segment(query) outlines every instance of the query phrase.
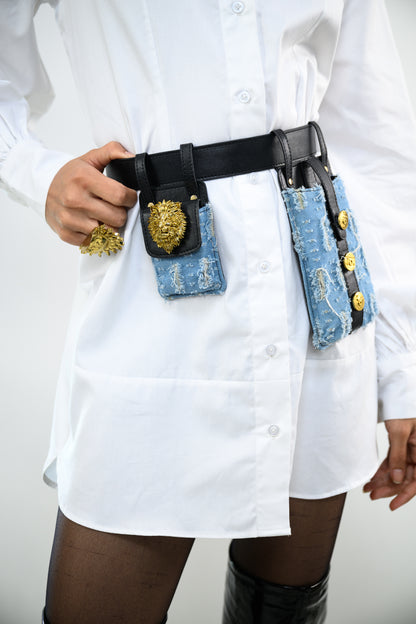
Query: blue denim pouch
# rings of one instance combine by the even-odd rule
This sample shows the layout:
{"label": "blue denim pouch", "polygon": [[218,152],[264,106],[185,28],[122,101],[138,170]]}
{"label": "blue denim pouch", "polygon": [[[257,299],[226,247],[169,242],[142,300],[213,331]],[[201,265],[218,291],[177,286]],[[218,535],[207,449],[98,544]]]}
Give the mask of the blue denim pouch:
{"label": "blue denim pouch", "polygon": [[161,296],[167,299],[172,299],[194,295],[221,294],[226,290],[226,284],[222,269],[214,231],[213,212],[211,204],[209,202],[199,208],[199,221],[201,244],[197,250],[188,254],[169,257],[151,257],[155,270],[158,290]]}
{"label": "blue denim pouch", "polygon": [[[318,349],[325,349],[336,341],[347,336],[353,330],[351,297],[348,291],[342,263],[327,209],[325,193],[322,184],[316,184],[309,188],[285,188],[282,192],[291,226],[295,250],[298,255],[312,331],[313,346]],[[363,297],[362,321],[361,326],[365,325],[374,319],[378,311],[370,276],[360,240],[355,219],[347,200],[343,183],[336,175],[332,180],[339,211],[345,211],[348,216],[348,225],[345,229],[348,252],[354,254],[355,260],[354,271],[359,291]]]}

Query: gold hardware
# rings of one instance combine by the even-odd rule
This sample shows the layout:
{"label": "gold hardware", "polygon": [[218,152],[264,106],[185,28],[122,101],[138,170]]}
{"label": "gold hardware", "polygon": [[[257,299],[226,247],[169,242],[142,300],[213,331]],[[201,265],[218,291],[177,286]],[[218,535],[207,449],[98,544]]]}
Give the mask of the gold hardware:
{"label": "gold hardware", "polygon": [[100,258],[104,252],[109,256],[111,252],[115,254],[123,247],[124,243],[123,238],[108,225],[102,224],[93,229],[80,247],[81,254],[87,254],[92,255],[97,253]]}
{"label": "gold hardware", "polygon": [[291,186],[293,186],[293,179],[291,178],[288,179],[288,184]]}
{"label": "gold hardware", "polygon": [[190,200],[196,200],[198,199],[197,195],[191,195]]}
{"label": "gold hardware", "polygon": [[349,271],[353,271],[355,269],[356,263],[355,255],[351,252],[349,252],[344,256],[343,261],[343,267]]}
{"label": "gold hardware", "polygon": [[324,166],[325,171],[328,173],[329,173],[329,170],[327,166]]}
{"label": "gold hardware", "polygon": [[341,229],[345,230],[348,227],[349,221],[348,213],[344,210],[343,210],[339,212],[338,217],[338,223]]}
{"label": "gold hardware", "polygon": [[164,200],[155,204],[149,202],[148,206],[151,210],[148,223],[148,229],[153,240],[158,246],[170,254],[174,248],[179,245],[184,236],[186,228],[186,217],[181,208],[181,202],[176,202],[169,200]]}
{"label": "gold hardware", "polygon": [[365,304],[365,300],[363,294],[359,291],[353,295],[352,300],[352,305],[354,309],[358,311],[362,311],[364,308]]}

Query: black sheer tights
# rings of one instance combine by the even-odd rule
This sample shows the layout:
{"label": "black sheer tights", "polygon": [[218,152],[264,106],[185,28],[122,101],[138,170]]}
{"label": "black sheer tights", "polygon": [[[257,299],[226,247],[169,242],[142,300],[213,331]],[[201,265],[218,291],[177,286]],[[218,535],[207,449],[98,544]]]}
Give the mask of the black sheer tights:
{"label": "black sheer tights", "polygon": [[190,538],[113,534],[90,529],[68,520],[59,509],[49,569],[45,612],[50,624],[160,624],[164,619],[194,541]]}
{"label": "black sheer tights", "polygon": [[236,539],[232,540],[231,550],[234,561],[244,570],[250,574],[270,582],[282,585],[299,586],[311,585],[322,579],[328,569],[335,543],[345,501],[346,494],[341,494],[329,498],[317,500],[290,499],[291,536]]}
{"label": "black sheer tights", "polygon": [[[194,541],[190,538],[122,535],[96,531],[74,523],[59,511],[50,563],[47,589],[46,614],[51,624],[160,624],[167,612]],[[309,585],[321,580],[328,568],[336,538],[345,498],[344,494],[321,500],[290,499],[292,536],[237,539],[232,540],[232,556],[240,567],[252,574],[271,582],[287,585]]]}

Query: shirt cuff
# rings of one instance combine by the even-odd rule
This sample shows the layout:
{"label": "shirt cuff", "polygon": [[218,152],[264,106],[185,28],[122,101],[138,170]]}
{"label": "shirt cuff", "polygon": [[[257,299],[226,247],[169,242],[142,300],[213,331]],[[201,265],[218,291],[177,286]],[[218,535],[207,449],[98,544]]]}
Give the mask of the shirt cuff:
{"label": "shirt cuff", "polygon": [[401,354],[382,361],[378,361],[378,371],[379,413],[378,418],[379,422],[394,419],[416,418],[416,353],[411,353]]}
{"label": "shirt cuff", "polygon": [[47,149],[39,142],[33,139],[29,139],[16,143],[8,153],[6,158],[2,163],[0,171],[0,183],[10,195],[14,199],[26,205],[33,207],[40,216],[45,217],[45,204],[50,185],[54,177],[61,167],[74,158],[74,156],[66,153]]}

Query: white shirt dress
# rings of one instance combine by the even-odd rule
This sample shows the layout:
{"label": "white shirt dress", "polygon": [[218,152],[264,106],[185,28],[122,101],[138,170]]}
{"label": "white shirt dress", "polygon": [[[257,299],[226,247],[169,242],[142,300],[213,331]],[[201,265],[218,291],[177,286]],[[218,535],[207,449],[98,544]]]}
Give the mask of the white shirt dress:
{"label": "white shirt dress", "polygon": [[[130,534],[236,538],[290,534],[288,497],[317,499],[343,492],[363,483],[377,470],[376,420],[413,417],[416,400],[416,183],[416,136],[411,110],[382,0],[177,0],[51,0],[80,94],[88,112],[97,147],[115,139],[133,153],[178,149],[181,143],[204,144],[264,134],[278,128],[289,129],[316,119],[324,130],[333,169],[343,178],[350,204],[357,219],[380,310],[377,320],[322,352],[312,348],[305,299],[286,214],[273,169],[206,182],[227,289],[224,294],[165,300],[158,294],[152,262],[144,247],[138,205],[129,211],[122,252],[109,257],[81,256],[80,280],[59,379],[50,449],[44,465],[44,481],[58,487],[58,502],[64,514],[76,522],[98,530]],[[0,4],[0,177],[4,188],[42,213],[49,185],[59,168],[74,156],[49,150],[28,130],[28,121],[45,113],[54,95],[37,50],[32,20],[40,2],[33,0],[2,0]]]}

